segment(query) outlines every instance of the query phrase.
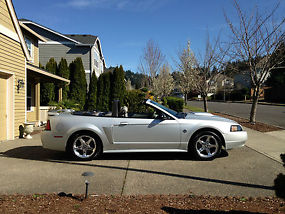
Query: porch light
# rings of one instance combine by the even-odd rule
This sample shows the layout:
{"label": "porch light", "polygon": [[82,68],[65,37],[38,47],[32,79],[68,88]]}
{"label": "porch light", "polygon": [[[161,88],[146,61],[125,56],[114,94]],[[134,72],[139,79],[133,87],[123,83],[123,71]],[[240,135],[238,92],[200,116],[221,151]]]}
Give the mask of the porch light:
{"label": "porch light", "polygon": [[17,91],[19,94],[19,90],[24,87],[24,83],[25,84],[23,79],[19,79],[17,82]]}

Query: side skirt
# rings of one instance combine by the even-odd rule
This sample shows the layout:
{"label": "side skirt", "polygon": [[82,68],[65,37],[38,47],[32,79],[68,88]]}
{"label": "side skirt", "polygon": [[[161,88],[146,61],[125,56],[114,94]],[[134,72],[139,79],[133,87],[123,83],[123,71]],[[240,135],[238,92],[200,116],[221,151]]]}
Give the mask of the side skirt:
{"label": "side skirt", "polygon": [[187,152],[187,150],[177,149],[130,149],[128,150],[107,150],[102,152],[105,153],[126,153],[143,152]]}

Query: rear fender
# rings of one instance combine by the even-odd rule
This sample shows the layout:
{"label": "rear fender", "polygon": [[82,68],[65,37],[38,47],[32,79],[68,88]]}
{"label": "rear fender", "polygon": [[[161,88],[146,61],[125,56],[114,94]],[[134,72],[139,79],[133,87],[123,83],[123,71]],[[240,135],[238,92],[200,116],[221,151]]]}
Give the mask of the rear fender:
{"label": "rear fender", "polygon": [[97,126],[90,124],[80,124],[80,127],[79,125],[77,126],[73,126],[66,132],[68,133],[67,136],[67,140],[66,144],[70,138],[74,133],[82,131],[89,131],[97,135],[101,140],[103,144],[107,141],[107,139],[102,130],[100,130]]}

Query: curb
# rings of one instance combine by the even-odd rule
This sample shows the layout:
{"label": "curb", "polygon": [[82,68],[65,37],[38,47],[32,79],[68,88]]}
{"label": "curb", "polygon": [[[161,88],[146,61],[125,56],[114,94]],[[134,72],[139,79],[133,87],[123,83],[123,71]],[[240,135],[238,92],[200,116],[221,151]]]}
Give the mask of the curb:
{"label": "curb", "polygon": [[[221,101],[207,101],[210,102],[216,102],[229,103],[233,103],[248,104],[252,104],[252,102],[250,101],[246,102],[242,101],[225,101],[227,102]],[[284,106],[285,108],[285,104],[283,103],[276,103],[262,102],[258,102],[259,105],[264,105],[279,106]]]}
{"label": "curb", "polygon": [[[216,111],[215,113],[223,114],[226,115],[236,117],[241,119],[248,120],[247,118],[242,117],[226,113],[222,112],[220,112]],[[279,126],[266,123],[258,121],[256,121],[256,122],[270,126],[272,126],[280,129],[285,130],[284,127]],[[254,130],[253,128],[252,130]],[[256,129],[255,131],[257,131]],[[263,133],[262,131],[261,133]]]}

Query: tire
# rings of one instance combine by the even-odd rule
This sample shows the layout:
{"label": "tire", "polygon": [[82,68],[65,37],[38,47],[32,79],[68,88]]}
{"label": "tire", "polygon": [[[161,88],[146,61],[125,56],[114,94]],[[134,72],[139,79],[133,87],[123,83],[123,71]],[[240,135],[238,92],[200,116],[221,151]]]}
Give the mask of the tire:
{"label": "tire", "polygon": [[75,134],[70,140],[68,144],[67,151],[72,157],[73,159],[85,161],[93,160],[93,159],[98,157],[102,152],[102,145],[100,139],[95,135],[88,133],[80,132],[82,133]]}
{"label": "tire", "polygon": [[215,133],[211,131],[202,131],[196,135],[190,143],[189,146],[189,150],[196,159],[201,160],[212,160],[219,156],[221,152],[221,140],[219,136]]}

